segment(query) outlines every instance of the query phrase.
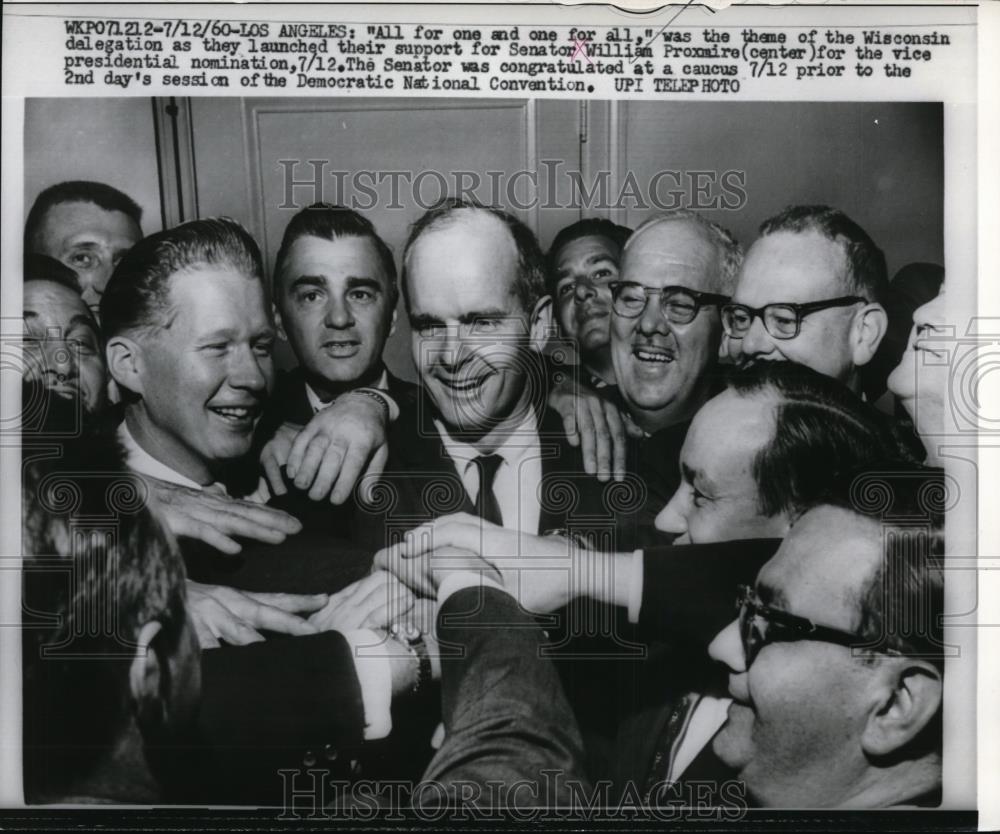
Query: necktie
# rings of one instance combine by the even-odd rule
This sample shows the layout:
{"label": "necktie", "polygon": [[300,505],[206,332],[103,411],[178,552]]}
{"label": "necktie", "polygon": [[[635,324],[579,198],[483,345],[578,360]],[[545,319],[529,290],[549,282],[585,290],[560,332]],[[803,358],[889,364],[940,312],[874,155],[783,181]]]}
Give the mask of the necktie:
{"label": "necktie", "polygon": [[484,520],[499,526],[503,525],[502,514],[493,489],[495,477],[499,467],[503,462],[503,458],[496,454],[478,456],[472,461],[477,467],[479,474],[479,488],[475,504],[477,514]]}
{"label": "necktie", "polygon": [[650,769],[645,780],[644,792],[647,798],[657,785],[665,783],[669,777],[675,757],[699,698],[696,693],[689,693],[677,699],[661,734]]}

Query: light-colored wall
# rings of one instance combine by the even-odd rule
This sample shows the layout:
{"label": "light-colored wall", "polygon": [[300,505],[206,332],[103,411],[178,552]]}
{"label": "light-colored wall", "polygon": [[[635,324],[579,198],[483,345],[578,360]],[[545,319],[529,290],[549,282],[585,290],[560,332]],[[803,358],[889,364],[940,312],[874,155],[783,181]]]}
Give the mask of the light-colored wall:
{"label": "light-colored wall", "polygon": [[60,98],[28,99],[25,104],[25,168],[25,211],[29,208],[41,190],[64,180],[82,179],[107,183],[132,197],[143,209],[143,229],[147,234],[162,229],[160,193],[152,103],[149,98]]}

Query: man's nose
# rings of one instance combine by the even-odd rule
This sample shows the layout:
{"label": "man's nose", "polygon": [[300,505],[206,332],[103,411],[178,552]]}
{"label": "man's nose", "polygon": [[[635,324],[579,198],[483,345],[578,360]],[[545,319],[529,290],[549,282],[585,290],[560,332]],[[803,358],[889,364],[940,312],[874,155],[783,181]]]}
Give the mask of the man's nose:
{"label": "man's nose", "polygon": [[659,333],[665,334],[670,331],[669,323],[663,314],[658,293],[647,296],[646,305],[639,319],[638,325],[641,332],[648,335]]}
{"label": "man's nose", "polygon": [[326,309],[325,324],[329,327],[337,329],[342,329],[353,326],[354,322],[353,314],[346,300],[335,296],[330,299]]}
{"label": "man's nose", "polygon": [[44,370],[57,376],[61,381],[74,379],[76,373],[78,357],[72,347],[66,342],[60,339],[53,339],[44,341],[42,350],[43,352]]}
{"label": "man's nose", "polygon": [[687,488],[682,485],[675,493],[655,518],[654,523],[655,528],[663,532],[680,535],[686,533],[688,528],[686,514],[686,508],[687,498],[682,494]]}
{"label": "man's nose", "polygon": [[431,350],[434,363],[453,370],[463,362],[465,356],[470,352],[470,348],[466,341],[462,326],[448,325],[434,344],[424,349]]}
{"label": "man's nose", "polygon": [[741,673],[746,671],[745,657],[740,637],[738,620],[734,619],[731,623],[716,635],[709,647],[709,654],[711,658],[726,665],[731,670],[736,673]]}
{"label": "man's nose", "polygon": [[578,279],[575,283],[574,294],[576,303],[584,303],[592,299],[596,296],[596,289],[593,284],[589,279]]}
{"label": "man's nose", "polygon": [[740,353],[745,356],[752,357],[770,354],[775,351],[777,347],[773,338],[767,331],[761,318],[757,316],[752,321],[749,329],[739,342]]}
{"label": "man's nose", "polygon": [[234,388],[256,391],[266,390],[270,379],[272,357],[258,355],[252,348],[248,347],[238,352],[229,375],[229,384]]}
{"label": "man's nose", "polygon": [[99,306],[103,294],[103,290],[109,276],[106,276],[103,281],[98,281],[95,276],[88,280],[84,275],[80,275],[79,279],[81,287],[81,298],[88,307],[96,311]]}

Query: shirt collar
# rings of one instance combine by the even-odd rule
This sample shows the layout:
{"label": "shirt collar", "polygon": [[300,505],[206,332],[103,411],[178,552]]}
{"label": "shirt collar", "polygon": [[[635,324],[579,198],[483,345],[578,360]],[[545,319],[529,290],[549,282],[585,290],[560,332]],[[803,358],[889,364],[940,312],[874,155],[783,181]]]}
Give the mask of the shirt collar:
{"label": "shirt collar", "polygon": [[[529,410],[525,418],[509,432],[502,445],[494,451],[508,464],[514,464],[526,454],[530,449],[537,448],[539,440],[537,419],[533,410]],[[435,418],[434,423],[439,433],[446,452],[454,461],[462,461],[466,466],[484,453],[474,446],[453,438],[439,419]]]}
{"label": "shirt collar", "polygon": [[[309,383],[305,382],[305,389],[308,402],[314,414],[332,405],[336,398],[326,402],[323,401]],[[384,369],[376,384],[372,386],[381,390],[388,390],[388,371]]]}
{"label": "shirt collar", "polygon": [[[118,428],[118,439],[124,447],[126,452],[126,465],[133,471],[139,474],[177,485],[203,491],[204,486],[174,470],[155,458],[143,449],[134,438],[123,419]],[[212,484],[217,488],[222,484]]]}

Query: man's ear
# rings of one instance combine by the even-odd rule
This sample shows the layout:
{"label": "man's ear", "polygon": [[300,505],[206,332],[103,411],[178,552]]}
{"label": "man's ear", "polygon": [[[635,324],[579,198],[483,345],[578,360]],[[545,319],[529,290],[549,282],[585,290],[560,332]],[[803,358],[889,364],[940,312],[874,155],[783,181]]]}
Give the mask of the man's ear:
{"label": "man's ear", "polygon": [[551,295],[545,295],[535,305],[531,315],[530,334],[532,348],[539,353],[543,351],[547,343],[552,330],[553,318],[552,320],[553,306]]}
{"label": "man's ear", "polygon": [[144,364],[141,345],[136,341],[126,336],[115,336],[108,341],[106,348],[106,355],[109,375],[118,385],[139,395],[143,395],[143,368]]}
{"label": "man's ear", "polygon": [[879,303],[872,303],[867,305],[858,312],[854,321],[853,348],[853,363],[857,368],[868,364],[873,358],[882,340],[886,334],[888,326],[888,317],[884,308]]}
{"label": "man's ear", "polygon": [[277,305],[272,302],[272,311],[277,333],[280,339],[287,342],[288,340],[287,334],[284,328],[281,313]]}
{"label": "man's ear", "polygon": [[879,757],[891,754],[909,743],[929,724],[941,707],[942,697],[942,675],[932,663],[911,658],[897,659],[888,660],[879,690],[879,699],[870,713],[861,740],[864,751],[869,755]]}
{"label": "man's ear", "polygon": [[393,308],[389,332],[389,336],[392,336],[396,331],[398,315],[398,307],[394,306]]}
{"label": "man's ear", "polygon": [[167,706],[164,702],[161,693],[164,674],[169,675],[169,671],[163,668],[164,658],[160,657],[155,645],[156,638],[162,632],[162,624],[156,620],[143,625],[138,635],[136,652],[129,671],[130,692],[136,716],[141,729],[161,726],[165,723]]}

